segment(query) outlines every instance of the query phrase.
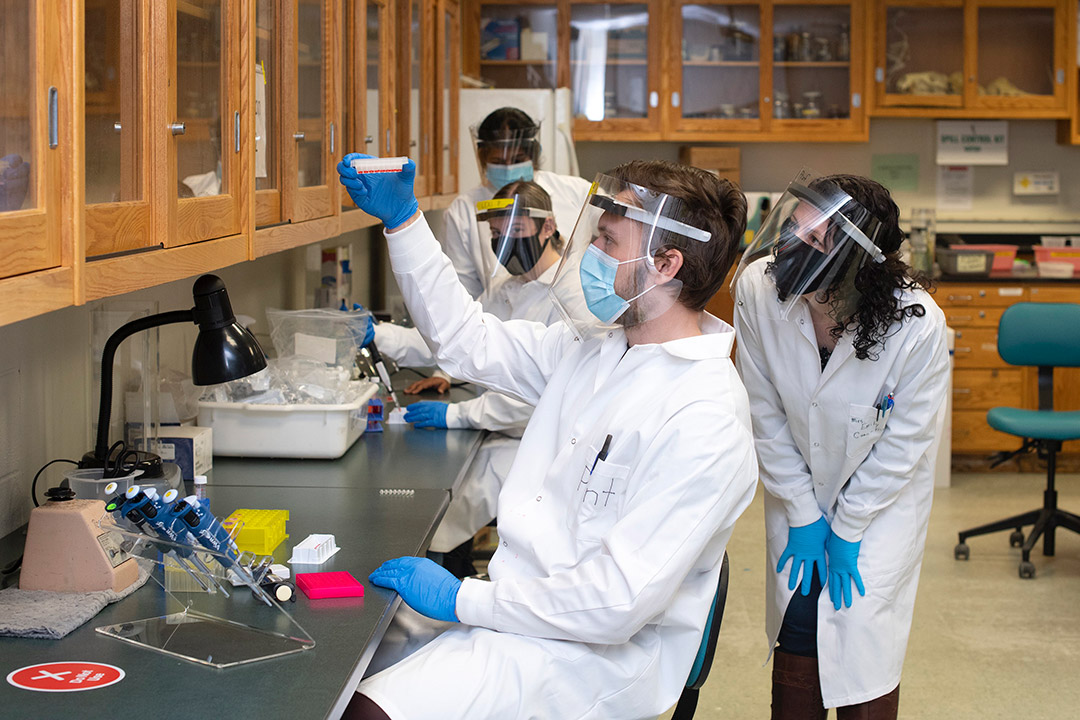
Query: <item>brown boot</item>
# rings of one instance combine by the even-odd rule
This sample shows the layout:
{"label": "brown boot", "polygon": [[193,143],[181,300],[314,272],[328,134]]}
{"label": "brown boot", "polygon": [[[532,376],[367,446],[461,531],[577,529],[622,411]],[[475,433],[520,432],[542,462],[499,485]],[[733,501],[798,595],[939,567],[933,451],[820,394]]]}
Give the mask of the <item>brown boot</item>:
{"label": "brown boot", "polygon": [[899,696],[900,692],[898,686],[893,691],[885,695],[869,701],[855,705],[837,708],[837,720],[895,720],[898,716]]}
{"label": "brown boot", "polygon": [[773,654],[772,685],[772,720],[825,720],[827,712],[823,705],[818,672],[818,662],[816,658],[809,658],[786,653],[776,650]]}

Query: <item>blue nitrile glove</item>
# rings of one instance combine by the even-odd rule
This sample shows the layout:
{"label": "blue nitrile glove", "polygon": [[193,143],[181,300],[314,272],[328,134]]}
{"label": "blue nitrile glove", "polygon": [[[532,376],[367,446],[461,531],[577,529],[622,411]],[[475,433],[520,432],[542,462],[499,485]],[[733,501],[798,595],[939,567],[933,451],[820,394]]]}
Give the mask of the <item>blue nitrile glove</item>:
{"label": "blue nitrile glove", "polygon": [[29,188],[30,165],[17,154],[10,154],[0,158],[0,211],[13,211],[21,209]]}
{"label": "blue nitrile glove", "polygon": [[414,557],[400,557],[386,562],[369,575],[369,580],[375,585],[394,589],[411,608],[428,617],[448,622],[457,622],[456,607],[456,598],[462,583],[447,570],[430,559]]}
{"label": "blue nitrile glove", "polygon": [[[361,348],[366,347],[372,343],[375,336],[373,315],[369,313],[367,318],[367,322],[365,326],[364,334],[360,346]],[[361,304],[353,303],[353,311],[363,312],[364,308]]]}
{"label": "blue nitrile glove", "polygon": [[416,171],[415,163],[410,159],[399,173],[371,173],[358,175],[351,165],[351,161],[358,158],[368,159],[374,156],[358,153],[348,153],[337,167],[341,184],[345,187],[356,205],[361,209],[382,221],[386,227],[392,229],[402,225],[418,211],[418,204],[414,192],[414,183]]}
{"label": "blue nitrile glove", "polygon": [[793,559],[787,588],[794,591],[801,571],[802,575],[801,595],[809,595],[812,582],[812,574],[816,563],[819,580],[823,586],[826,582],[826,542],[831,532],[824,515],[815,522],[809,525],[789,528],[788,541],[777,566],[777,573],[781,573],[789,558]]}
{"label": "blue nitrile glove", "polygon": [[407,406],[404,418],[406,422],[412,423],[419,428],[447,428],[446,417],[449,403],[437,401],[418,401]]}
{"label": "blue nitrile glove", "polygon": [[830,531],[826,545],[829,567],[829,580],[828,584],[830,595],[836,610],[840,610],[842,600],[845,607],[851,607],[852,602],[851,581],[852,579],[861,596],[865,596],[865,589],[857,565],[857,561],[861,542],[849,542],[844,540]]}

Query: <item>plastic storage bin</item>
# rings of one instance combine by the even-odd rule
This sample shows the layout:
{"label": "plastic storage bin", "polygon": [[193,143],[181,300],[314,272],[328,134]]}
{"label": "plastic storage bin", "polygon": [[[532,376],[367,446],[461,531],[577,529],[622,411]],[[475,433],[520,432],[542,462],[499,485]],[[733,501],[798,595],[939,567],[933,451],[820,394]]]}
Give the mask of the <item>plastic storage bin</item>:
{"label": "plastic storage bin", "polygon": [[198,425],[214,427],[214,455],[227,456],[309,458],[337,458],[344,454],[367,428],[367,402],[376,394],[377,385],[362,380],[359,394],[352,403],[337,405],[270,405],[199,401]]}
{"label": "plastic storage bin", "polygon": [[287,538],[286,525],[289,515],[289,510],[251,509],[237,509],[221,524],[231,532],[233,525],[240,524],[240,528],[233,539],[240,551],[249,551],[259,555],[269,555]]}
{"label": "plastic storage bin", "polygon": [[993,264],[991,268],[991,272],[1011,272],[1014,260],[1019,246],[1007,244],[965,244],[961,246],[953,246],[953,249],[962,248],[969,250],[975,250],[988,251],[993,253]]}
{"label": "plastic storage bin", "polygon": [[[1073,267],[1073,274],[1080,274],[1080,247],[1048,247],[1036,244],[1033,248],[1036,264],[1040,266],[1040,274],[1042,274],[1042,267],[1047,263],[1070,263]],[[1061,275],[1053,275],[1057,278]]]}
{"label": "plastic storage bin", "polygon": [[965,245],[948,248],[940,247],[936,249],[936,259],[943,274],[947,276],[984,277],[989,275],[996,261],[995,253],[987,250],[977,250]]}

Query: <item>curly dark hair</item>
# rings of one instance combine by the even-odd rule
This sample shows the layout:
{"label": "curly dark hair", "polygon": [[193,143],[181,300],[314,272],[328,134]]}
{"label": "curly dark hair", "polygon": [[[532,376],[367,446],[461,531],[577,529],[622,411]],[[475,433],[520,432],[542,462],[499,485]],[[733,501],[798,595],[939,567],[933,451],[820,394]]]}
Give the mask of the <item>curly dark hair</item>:
{"label": "curly dark hair", "polygon": [[830,332],[837,340],[846,330],[854,334],[853,344],[856,358],[875,360],[879,357],[878,346],[884,347],[886,339],[897,331],[889,329],[906,318],[924,316],[927,310],[920,302],[904,306],[896,291],[902,289],[931,288],[929,277],[915,271],[900,259],[899,250],[904,236],[899,226],[899,209],[886,188],[877,182],[861,176],[838,174],[816,180],[812,185],[831,183],[852,198],[861,208],[855,206],[842,208],[841,212],[859,226],[859,216],[867,213],[883,225],[873,240],[886,256],[885,262],[867,262],[858,270],[853,283],[860,296],[854,307],[846,306],[836,285],[824,290],[824,301],[831,305],[837,324]]}

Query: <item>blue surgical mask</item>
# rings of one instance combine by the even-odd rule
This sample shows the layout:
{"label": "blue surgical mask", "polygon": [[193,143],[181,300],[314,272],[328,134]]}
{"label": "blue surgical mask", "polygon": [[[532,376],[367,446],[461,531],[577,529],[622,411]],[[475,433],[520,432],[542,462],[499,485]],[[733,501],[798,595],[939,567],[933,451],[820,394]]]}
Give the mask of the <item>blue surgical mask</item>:
{"label": "blue surgical mask", "polygon": [[622,316],[632,301],[637,299],[653,288],[652,286],[629,300],[624,299],[616,293],[614,285],[619,265],[639,261],[646,258],[640,257],[620,262],[605,253],[595,245],[589,244],[580,262],[579,273],[586,303],[590,311],[603,323],[610,324]]}
{"label": "blue surgical mask", "polygon": [[498,164],[486,164],[485,169],[485,175],[489,185],[496,189],[500,189],[513,182],[522,181],[533,181],[533,164],[531,160],[522,162],[502,165]]}

